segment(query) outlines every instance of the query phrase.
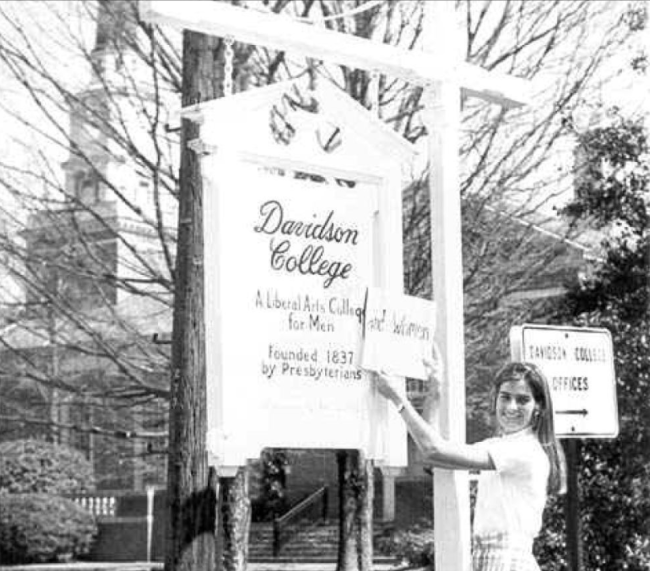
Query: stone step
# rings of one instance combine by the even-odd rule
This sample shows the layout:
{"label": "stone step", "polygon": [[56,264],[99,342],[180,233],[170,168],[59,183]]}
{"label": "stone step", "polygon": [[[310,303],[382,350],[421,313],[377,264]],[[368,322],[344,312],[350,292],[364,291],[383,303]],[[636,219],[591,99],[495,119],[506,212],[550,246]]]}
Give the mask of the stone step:
{"label": "stone step", "polygon": [[[259,562],[250,562],[248,567],[249,571],[336,571],[336,561],[314,562],[274,561],[261,561]],[[392,561],[385,562],[379,561],[373,561],[373,571],[405,571],[404,566],[398,562]]]}
{"label": "stone step", "polygon": [[[249,560],[257,562],[273,562],[277,563],[288,562],[332,563],[337,561],[339,532],[337,523],[326,522],[314,524],[297,532],[283,547],[278,557],[273,557],[273,532],[271,524],[255,524],[251,525],[249,548]],[[375,552],[373,560],[385,565],[389,565],[395,562],[394,558],[384,556]]]}

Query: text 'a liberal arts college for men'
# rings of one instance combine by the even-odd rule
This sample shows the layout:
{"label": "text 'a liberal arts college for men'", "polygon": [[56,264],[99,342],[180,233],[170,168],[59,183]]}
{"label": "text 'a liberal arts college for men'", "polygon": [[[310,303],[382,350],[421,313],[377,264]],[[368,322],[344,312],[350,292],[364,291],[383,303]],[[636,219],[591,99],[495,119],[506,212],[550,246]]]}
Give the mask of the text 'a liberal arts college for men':
{"label": "text 'a liberal arts college for men'", "polygon": [[286,311],[327,314],[335,316],[355,317],[361,324],[364,314],[363,306],[354,304],[348,296],[336,295],[330,297],[304,293],[284,295],[278,290],[271,288],[264,290],[257,289],[255,300],[256,308]]}
{"label": "text 'a liberal arts college for men'", "polygon": [[[356,245],[359,237],[358,229],[340,226],[334,222],[334,211],[330,210],[322,221],[305,221],[286,219],[283,205],[277,200],[268,200],[260,206],[260,221],[253,231],[273,236],[278,234],[284,237],[278,240],[271,239],[269,245],[271,253],[270,264],[273,270],[315,275],[326,277],[322,285],[327,288],[338,279],[348,279],[353,268],[351,263],[326,258],[324,245],[309,243],[296,253],[290,238],[297,237],[319,242],[334,242],[339,244]],[[318,215],[313,214],[313,219]]]}

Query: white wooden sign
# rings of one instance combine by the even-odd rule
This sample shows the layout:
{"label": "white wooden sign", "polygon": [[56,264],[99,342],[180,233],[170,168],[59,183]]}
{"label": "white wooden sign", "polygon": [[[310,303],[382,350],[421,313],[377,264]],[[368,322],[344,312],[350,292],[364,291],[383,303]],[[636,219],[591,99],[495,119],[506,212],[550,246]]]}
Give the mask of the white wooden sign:
{"label": "white wooden sign", "polygon": [[359,354],[359,366],[365,370],[385,371],[396,375],[426,380],[427,376],[423,359],[431,359],[435,328],[435,302],[411,296],[402,295],[376,288],[368,288],[366,292],[364,317]]}
{"label": "white wooden sign", "polygon": [[553,400],[556,434],[563,438],[577,438],[590,437],[615,438],[619,430],[615,375],[611,334],[606,329],[562,327],[526,324],[511,329],[511,349],[513,359],[537,364],[545,374],[549,382]]}
{"label": "white wooden sign", "polygon": [[[372,236],[373,206],[372,193],[270,175],[243,169],[237,178],[220,187],[220,208],[217,220],[205,221],[218,227],[224,245],[217,260],[216,252],[206,252],[206,264],[219,264],[221,275],[221,338],[224,415],[223,421],[233,442],[239,440],[238,447],[245,449],[247,442],[260,446],[307,448],[356,448],[370,451],[373,426],[370,386],[354,363],[363,299],[363,286],[372,276]],[[255,399],[257,407],[250,407],[251,399]],[[255,416],[246,414],[246,410],[255,411]]]}
{"label": "white wooden sign", "polygon": [[[320,114],[293,110],[288,116],[294,135],[285,144],[277,141],[269,123],[270,109],[278,109],[294,82],[259,89],[183,110],[184,116],[201,124],[201,137],[191,145],[202,154],[202,172],[204,180],[204,223],[208,426],[207,447],[212,461],[222,473],[258,457],[263,447],[357,449],[381,465],[404,466],[407,460],[405,428],[356,364],[366,285],[374,284],[390,291],[402,292],[401,217],[401,160],[414,154],[411,147],[345,95],[325,86],[308,95],[318,98]],[[320,145],[322,130],[334,127],[341,133],[341,143],[334,149],[324,150]]]}

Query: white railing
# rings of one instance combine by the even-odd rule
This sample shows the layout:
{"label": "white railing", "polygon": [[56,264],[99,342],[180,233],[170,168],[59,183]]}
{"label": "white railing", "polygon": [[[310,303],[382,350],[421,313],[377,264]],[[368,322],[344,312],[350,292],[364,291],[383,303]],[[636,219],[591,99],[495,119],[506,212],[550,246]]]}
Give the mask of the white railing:
{"label": "white railing", "polygon": [[94,515],[97,516],[101,516],[114,517],[116,514],[116,507],[117,501],[115,496],[107,495],[100,495],[84,494],[86,495],[75,496],[71,498],[74,502],[78,504]]}

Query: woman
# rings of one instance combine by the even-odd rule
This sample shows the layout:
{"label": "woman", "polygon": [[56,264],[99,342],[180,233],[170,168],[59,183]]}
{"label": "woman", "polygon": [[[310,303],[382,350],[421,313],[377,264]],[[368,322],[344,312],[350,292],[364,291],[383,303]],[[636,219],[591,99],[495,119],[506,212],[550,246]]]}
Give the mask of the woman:
{"label": "woman", "polygon": [[435,361],[425,363],[432,386],[429,398],[429,423],[422,418],[398,389],[399,380],[382,373],[373,374],[379,393],[394,403],[409,432],[427,460],[434,466],[450,469],[481,470],[473,527],[473,571],[535,571],[540,570],[532,554],[532,544],[540,529],[547,493],[563,493],[565,476],[563,454],[554,433],[552,404],[547,380],[537,366],[527,363],[511,363],[502,368],[495,378],[491,395],[491,402],[496,424],[496,435],[473,445],[451,442],[442,437],[435,427],[440,395],[441,361],[434,346]]}

